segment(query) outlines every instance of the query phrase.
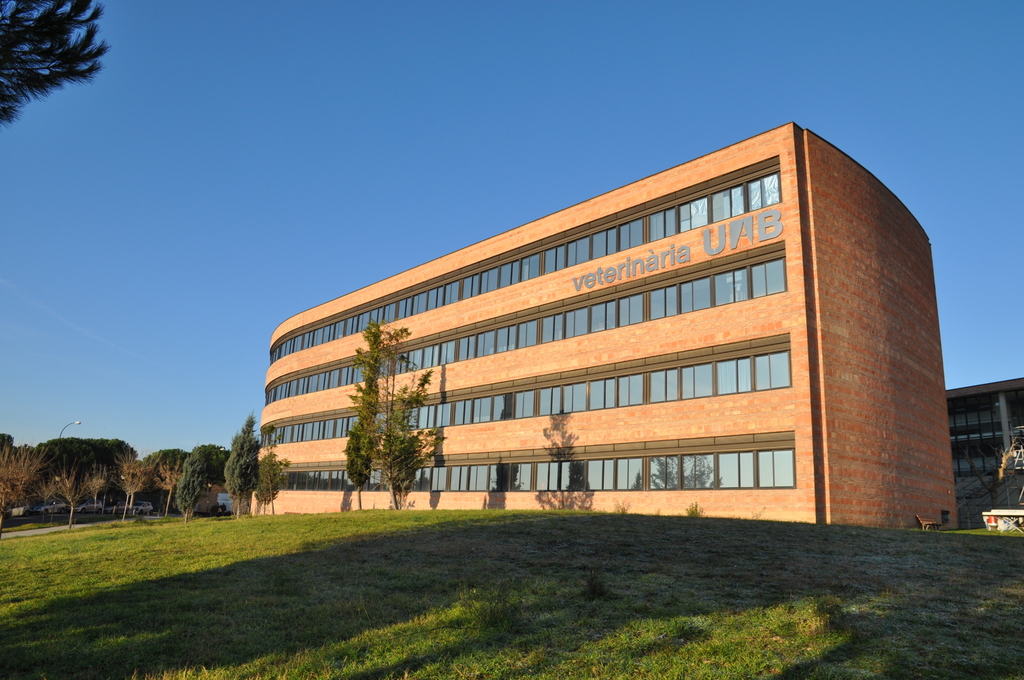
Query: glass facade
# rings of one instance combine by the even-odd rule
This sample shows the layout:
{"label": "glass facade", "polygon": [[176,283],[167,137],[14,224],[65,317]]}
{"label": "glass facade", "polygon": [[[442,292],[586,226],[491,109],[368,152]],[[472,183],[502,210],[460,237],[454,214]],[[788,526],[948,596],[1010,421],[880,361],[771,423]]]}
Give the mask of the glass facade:
{"label": "glass facade", "polygon": [[951,450],[955,476],[972,476],[969,458],[980,472],[989,472],[998,465],[1001,453],[1008,444],[1011,428],[1024,426],[1024,388],[947,398]]}

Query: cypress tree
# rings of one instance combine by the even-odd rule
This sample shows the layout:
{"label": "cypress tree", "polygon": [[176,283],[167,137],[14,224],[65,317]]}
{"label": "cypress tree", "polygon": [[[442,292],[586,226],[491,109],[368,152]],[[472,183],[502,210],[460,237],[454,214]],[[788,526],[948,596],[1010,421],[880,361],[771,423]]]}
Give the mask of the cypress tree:
{"label": "cypress tree", "polygon": [[231,445],[231,453],[225,466],[225,488],[232,497],[234,514],[237,518],[250,507],[252,493],[257,487],[259,480],[259,459],[260,441],[256,432],[254,415],[250,413],[242,427],[233,437]]}
{"label": "cypress tree", "polygon": [[186,523],[192,517],[196,504],[206,491],[207,481],[207,463],[204,457],[194,452],[187,457],[183,467],[182,476],[178,483],[175,499],[176,504],[182,512]]}

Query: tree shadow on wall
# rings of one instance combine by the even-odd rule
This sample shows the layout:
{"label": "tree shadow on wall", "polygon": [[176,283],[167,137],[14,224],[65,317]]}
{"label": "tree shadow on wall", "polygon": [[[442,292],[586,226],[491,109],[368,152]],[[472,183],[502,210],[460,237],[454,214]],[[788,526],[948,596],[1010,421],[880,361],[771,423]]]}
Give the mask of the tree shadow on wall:
{"label": "tree shadow on wall", "polygon": [[571,413],[551,414],[548,427],[544,428],[543,434],[548,443],[545,449],[550,460],[546,463],[537,464],[536,489],[547,488],[538,491],[535,497],[540,507],[544,509],[566,509],[589,510],[593,509],[593,492],[587,490],[585,482],[585,461],[575,460],[578,435],[570,429]]}

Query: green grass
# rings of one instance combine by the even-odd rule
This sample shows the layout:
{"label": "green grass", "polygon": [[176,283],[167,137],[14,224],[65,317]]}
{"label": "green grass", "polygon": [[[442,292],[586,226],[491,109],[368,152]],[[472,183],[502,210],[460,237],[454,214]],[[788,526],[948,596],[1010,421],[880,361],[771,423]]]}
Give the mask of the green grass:
{"label": "green grass", "polygon": [[132,678],[553,678],[1023,678],[1024,669],[1024,542],[1016,536],[906,531],[700,518],[557,512],[369,512],[328,515],[221,519],[121,523],[6,541],[0,544],[0,678]]}

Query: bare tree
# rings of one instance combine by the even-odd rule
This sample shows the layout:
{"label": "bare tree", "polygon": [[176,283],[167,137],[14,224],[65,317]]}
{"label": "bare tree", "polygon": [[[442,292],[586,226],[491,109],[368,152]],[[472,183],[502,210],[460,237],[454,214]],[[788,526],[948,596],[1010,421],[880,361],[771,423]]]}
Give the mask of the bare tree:
{"label": "bare tree", "polygon": [[54,475],[53,480],[55,495],[69,506],[69,527],[73,526],[73,520],[75,508],[84,498],[88,492],[82,481],[77,464],[74,464],[63,468]]}
{"label": "bare tree", "polygon": [[995,455],[998,463],[989,476],[979,470],[970,455],[970,450],[965,450],[965,456],[973,474],[990,497],[992,508],[996,508],[998,504],[998,495],[1008,480],[1006,470],[1013,453],[1001,450]]}
{"label": "bare tree", "polygon": [[169,507],[171,503],[173,491],[181,478],[182,474],[182,463],[180,459],[172,463],[166,462],[159,463],[154,469],[154,482],[157,487],[167,492],[167,498],[164,513],[165,518],[169,513]]}
{"label": "bare tree", "polygon": [[[53,499],[57,494],[57,483],[55,477],[46,475],[45,470],[42,475],[38,478],[36,486],[36,493],[41,499],[43,505],[45,506],[46,501]],[[44,522],[46,513],[45,510],[40,513],[40,521]]]}
{"label": "bare tree", "polygon": [[[94,465],[88,473],[83,477],[83,486],[94,500],[99,500],[101,495],[105,491],[109,484],[109,472],[105,465]],[[100,512],[102,514],[104,507],[103,501],[100,501],[101,505]]]}
{"label": "bare tree", "polygon": [[118,476],[117,483],[126,495],[126,503],[121,520],[126,518],[127,510],[133,503],[135,494],[144,489],[151,480],[151,468],[138,459],[134,450],[126,447],[117,458]]}
{"label": "bare tree", "polygon": [[20,500],[26,500],[44,465],[41,457],[36,455],[35,451],[30,447],[26,446],[14,447],[5,443],[0,449],[0,534],[2,536],[3,520],[7,510],[12,504]]}

